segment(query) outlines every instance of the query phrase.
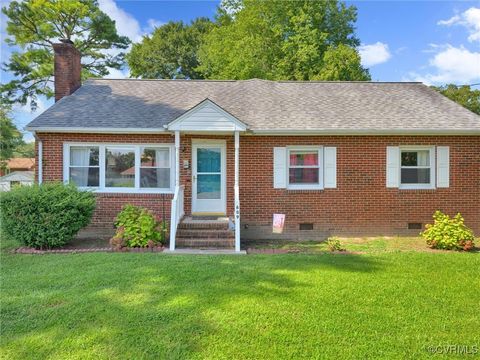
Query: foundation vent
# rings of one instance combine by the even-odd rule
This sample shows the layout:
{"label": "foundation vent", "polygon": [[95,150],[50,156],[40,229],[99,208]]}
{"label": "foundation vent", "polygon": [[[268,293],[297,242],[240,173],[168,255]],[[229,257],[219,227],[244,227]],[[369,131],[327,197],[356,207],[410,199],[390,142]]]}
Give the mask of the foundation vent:
{"label": "foundation vent", "polygon": [[422,228],[422,223],[411,222],[411,224],[409,221],[408,225],[408,229],[411,230],[421,230]]}
{"label": "foundation vent", "polygon": [[299,226],[299,230],[313,230],[313,223],[300,223]]}

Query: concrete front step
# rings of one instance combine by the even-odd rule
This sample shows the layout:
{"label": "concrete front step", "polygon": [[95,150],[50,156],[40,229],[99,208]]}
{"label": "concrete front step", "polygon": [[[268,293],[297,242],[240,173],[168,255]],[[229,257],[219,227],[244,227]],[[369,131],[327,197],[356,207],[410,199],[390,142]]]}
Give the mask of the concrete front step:
{"label": "concrete front step", "polygon": [[229,218],[217,218],[208,220],[189,217],[185,217],[178,226],[178,229],[208,229],[229,230]]}
{"label": "concrete front step", "polygon": [[234,238],[234,232],[229,230],[221,229],[186,229],[182,228],[177,230],[177,238],[213,238],[217,239],[220,238],[224,238],[229,239]]}
{"label": "concrete front step", "polygon": [[178,225],[178,229],[204,229],[223,230],[227,230],[230,228],[229,227],[228,223],[190,223],[182,222]]}
{"label": "concrete front step", "polygon": [[218,238],[183,238],[177,237],[176,242],[176,247],[181,248],[211,248],[209,249],[216,248],[235,248],[235,243],[234,239]]}

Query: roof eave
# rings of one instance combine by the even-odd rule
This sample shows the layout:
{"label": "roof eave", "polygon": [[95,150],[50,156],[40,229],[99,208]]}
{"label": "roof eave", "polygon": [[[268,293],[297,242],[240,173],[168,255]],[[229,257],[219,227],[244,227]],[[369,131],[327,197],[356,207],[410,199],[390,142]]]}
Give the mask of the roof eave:
{"label": "roof eave", "polygon": [[251,129],[250,133],[254,135],[268,135],[285,136],[294,135],[298,136],[319,135],[341,135],[345,136],[352,135],[361,136],[376,135],[380,136],[397,135],[424,135],[422,136],[431,135],[471,135],[476,136],[480,135],[480,128],[478,129],[278,129],[274,130],[262,129]]}
{"label": "roof eave", "polygon": [[41,132],[64,133],[91,133],[114,134],[146,134],[165,133],[168,131],[162,127],[163,128],[108,128],[76,127],[38,127],[30,126],[25,129],[32,132]]}

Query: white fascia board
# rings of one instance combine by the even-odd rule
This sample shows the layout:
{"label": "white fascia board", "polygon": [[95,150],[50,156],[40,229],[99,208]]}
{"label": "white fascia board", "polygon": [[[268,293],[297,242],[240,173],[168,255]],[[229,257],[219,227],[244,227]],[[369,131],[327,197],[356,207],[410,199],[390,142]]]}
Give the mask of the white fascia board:
{"label": "white fascia board", "polygon": [[421,136],[432,135],[467,135],[476,136],[480,135],[480,129],[469,129],[471,130],[461,129],[457,130],[453,129],[444,129],[440,130],[436,129],[401,129],[383,130],[361,129],[356,130],[346,129],[323,129],[301,130],[290,130],[292,129],[285,130],[251,130],[248,132],[254,135],[273,136],[300,136],[323,135],[365,136],[370,135],[417,135]]}
{"label": "white fascia board", "polygon": [[71,127],[27,127],[26,130],[36,133],[41,132],[64,133],[91,133],[114,134],[130,134],[134,133],[139,134],[164,133],[167,133],[166,129],[162,128],[99,128]]}

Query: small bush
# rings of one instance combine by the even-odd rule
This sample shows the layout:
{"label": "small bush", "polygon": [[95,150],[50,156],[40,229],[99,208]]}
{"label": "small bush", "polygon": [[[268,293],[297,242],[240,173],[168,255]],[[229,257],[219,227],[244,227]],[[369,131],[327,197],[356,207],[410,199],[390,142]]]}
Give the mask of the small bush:
{"label": "small bush", "polygon": [[132,247],[151,247],[155,244],[165,242],[167,225],[165,221],[159,222],[156,221],[154,215],[148,210],[144,208],[131,205],[126,205],[118,215],[115,222],[117,229],[115,236],[110,240],[110,244],[118,249],[119,249],[125,246]]}
{"label": "small bush", "polygon": [[16,187],[9,192],[2,193],[0,197],[1,222],[2,230],[7,236],[26,246],[42,249],[47,249],[62,246],[72,240],[79,230],[89,224],[95,207],[95,196],[90,192],[80,191],[73,185],[65,185],[61,183],[46,183],[41,185],[25,186]]}
{"label": "small bush", "polygon": [[344,249],[338,237],[331,237],[327,239],[326,244],[328,248],[329,251],[346,251],[345,247]]}
{"label": "small bush", "polygon": [[434,223],[426,225],[426,230],[419,234],[425,239],[427,244],[430,248],[452,250],[463,250],[467,251],[473,249],[474,245],[474,236],[473,231],[464,224],[464,220],[460,213],[457,214],[452,218],[445,214],[437,210],[433,215]]}

